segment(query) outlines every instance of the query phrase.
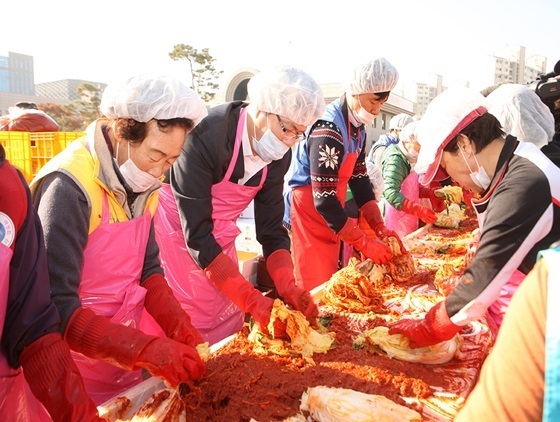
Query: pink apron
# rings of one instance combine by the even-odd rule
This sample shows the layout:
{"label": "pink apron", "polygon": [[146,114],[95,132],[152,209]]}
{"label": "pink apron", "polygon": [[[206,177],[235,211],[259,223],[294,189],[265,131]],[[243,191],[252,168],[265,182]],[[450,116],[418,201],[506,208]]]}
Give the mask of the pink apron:
{"label": "pink apron", "polygon": [[[190,316],[193,324],[199,331],[204,339],[212,344],[240,330],[244,321],[244,313],[205,276],[204,272],[192,258],[186,246],[176,202],[170,185],[165,184],[160,188],[159,201],[155,216],[155,227],[156,239],[160,248],[160,256],[167,280],[181,306]],[[246,109],[243,108],[239,117],[233,155],[223,180],[212,187],[212,199],[214,228],[212,233],[223,252],[238,263],[235,240],[240,233],[236,221],[262,187],[266,178],[268,167],[264,167],[260,184],[255,187],[240,185],[229,181],[235,166],[241,145],[244,128]],[[143,330],[149,331],[149,327],[142,326]]]}
{"label": "pink apron", "polygon": [[[84,261],[81,280],[78,292],[83,307],[91,309],[98,315],[106,317],[113,323],[138,328],[144,305],[146,290],[139,285],[148,241],[151,222],[150,212],[146,211],[143,216],[128,221],[111,223],[108,200],[104,192],[102,219],[101,224],[90,235],[84,253]],[[141,371],[128,371],[98,360],[91,359],[75,352],[71,353],[80,371],[89,396],[98,405],[130,388],[142,381]]]}
{"label": "pink apron", "polygon": [[505,314],[508,308],[514,293],[526,276],[525,274],[518,270],[515,270],[506,283],[501,289],[500,295],[496,301],[488,308],[488,313],[493,319],[498,329],[501,325]]}
{"label": "pink apron", "polygon": [[[388,203],[386,203],[384,220],[386,227],[391,230],[394,230],[399,236],[401,238],[418,229],[418,219],[417,217],[398,210]],[[408,199],[416,204],[419,199],[419,188],[418,175],[414,172],[410,172],[408,176],[403,181],[400,192]]]}
{"label": "pink apron", "polygon": [[[9,366],[6,356],[0,352],[0,419],[4,421],[25,422],[35,422],[52,421],[42,404],[36,399],[25,380],[21,367],[15,370]],[[12,255],[12,250],[0,242],[0,338],[2,336],[6,314],[10,275],[10,263]]]}

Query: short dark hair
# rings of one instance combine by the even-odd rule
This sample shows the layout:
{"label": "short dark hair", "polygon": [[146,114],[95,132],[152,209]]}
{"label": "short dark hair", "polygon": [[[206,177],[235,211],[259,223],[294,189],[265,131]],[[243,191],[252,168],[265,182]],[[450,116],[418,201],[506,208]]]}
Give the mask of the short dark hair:
{"label": "short dark hair", "polygon": [[390,91],[387,91],[383,92],[377,92],[374,94],[378,96],[380,100],[383,100],[389,97],[390,93]]}
{"label": "short dark hair", "polygon": [[444,149],[444,151],[455,153],[458,151],[457,137],[461,134],[465,135],[475,143],[476,152],[479,152],[494,140],[497,138],[505,136],[505,134],[500,123],[496,117],[487,112],[476,119],[466,127],[454,138],[448,143]]}
{"label": "short dark hair", "polygon": [[[115,127],[115,131],[124,139],[133,143],[141,143],[146,138],[147,132],[147,123],[139,122],[133,119],[117,119]],[[166,133],[170,128],[177,127],[182,127],[189,133],[194,127],[194,121],[187,118],[172,118],[174,119],[156,120],[159,130]]]}
{"label": "short dark hair", "polygon": [[22,109],[33,109],[38,110],[36,103],[32,102],[21,101],[21,102],[16,103],[15,106]]}

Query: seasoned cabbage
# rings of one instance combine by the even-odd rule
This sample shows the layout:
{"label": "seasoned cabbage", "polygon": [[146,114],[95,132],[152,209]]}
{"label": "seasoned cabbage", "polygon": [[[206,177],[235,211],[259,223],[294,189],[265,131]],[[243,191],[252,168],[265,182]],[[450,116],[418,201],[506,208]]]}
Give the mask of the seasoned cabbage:
{"label": "seasoned cabbage", "polygon": [[451,360],[461,347],[461,338],[457,335],[453,339],[435,344],[431,346],[415,348],[409,348],[409,338],[400,334],[388,334],[389,328],[380,326],[370,330],[367,330],[356,337],[354,341],[354,347],[359,348],[369,346],[382,351],[389,357],[404,361],[421,363],[426,364],[440,364],[445,363]]}
{"label": "seasoned cabbage", "polygon": [[314,421],[329,422],[350,421],[357,422],[422,421],[421,415],[415,411],[392,401],[383,396],[368,394],[346,388],[333,388],[322,386],[308,388],[303,394],[301,399],[300,410],[309,412]]}

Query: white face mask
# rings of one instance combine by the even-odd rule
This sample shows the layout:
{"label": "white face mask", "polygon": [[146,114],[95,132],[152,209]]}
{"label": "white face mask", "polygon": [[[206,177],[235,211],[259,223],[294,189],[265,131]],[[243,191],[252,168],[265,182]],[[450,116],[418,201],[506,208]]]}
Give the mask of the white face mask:
{"label": "white face mask", "polygon": [[[402,142],[400,142],[396,144],[397,146],[405,156],[411,165],[415,163],[416,163],[419,153],[419,151],[416,151],[412,146],[412,144],[406,144]],[[406,146],[411,145],[410,149]]]}
{"label": "white face mask", "polygon": [[[119,168],[120,171],[126,182],[135,193],[145,192],[156,183],[158,179],[150,174],[139,169],[130,158],[130,142],[127,142],[128,146],[128,158]],[[118,151],[120,144],[118,141],[115,160],[118,166]]]}
{"label": "white face mask", "polygon": [[459,147],[462,156],[470,172],[470,177],[474,184],[485,190],[489,187],[491,180],[484,168],[480,166],[476,158],[476,155],[473,155],[476,164],[479,171],[473,172],[469,165],[461,147]]}
{"label": "white face mask", "polygon": [[366,110],[363,107],[361,103],[360,97],[358,95],[358,99],[360,106],[360,110],[356,113],[355,117],[363,124],[369,124],[373,123],[376,117],[376,116],[370,113]]}
{"label": "white face mask", "polygon": [[282,159],[290,147],[283,143],[274,135],[270,129],[267,130],[258,142],[254,137],[253,140],[253,147],[255,151],[260,157],[264,162],[269,162]]}
{"label": "white face mask", "polygon": [[419,154],[419,151],[413,150],[415,149],[410,149],[409,151],[408,149],[409,158],[411,161],[416,162]]}

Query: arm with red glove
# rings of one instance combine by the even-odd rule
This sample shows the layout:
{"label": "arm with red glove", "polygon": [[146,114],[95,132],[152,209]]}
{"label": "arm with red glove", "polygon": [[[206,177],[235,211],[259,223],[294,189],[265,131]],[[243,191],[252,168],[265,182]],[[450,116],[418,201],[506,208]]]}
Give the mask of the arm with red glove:
{"label": "arm with red glove", "polygon": [[174,295],[165,278],[160,274],[153,274],[146,279],[141,285],[147,289],[145,300],[145,308],[160,326],[168,337],[194,348],[199,344],[205,342],[197,329],[192,325],[189,315],[184,311]]}
{"label": "arm with red glove", "polygon": [[429,199],[433,210],[436,212],[440,212],[446,209],[446,204],[444,199],[435,195],[435,190],[441,188],[441,186],[438,182],[434,187],[431,183],[430,186],[426,186],[420,185],[419,188],[419,198],[425,198]]}
{"label": "arm with red glove", "polygon": [[404,319],[394,323],[389,326],[389,334],[402,334],[410,339],[410,347],[415,348],[428,346],[436,344],[440,342],[452,339],[456,334],[462,330],[462,327],[454,324],[449,317],[445,305],[445,301],[441,301],[430,309],[423,319],[419,320],[413,319]]}
{"label": "arm with red glove", "polygon": [[369,237],[349,218],[341,230],[338,232],[338,236],[345,242],[350,244],[366,258],[370,258],[374,262],[379,265],[387,263],[392,257],[391,248],[379,240]]}
{"label": "arm with red glove", "polygon": [[[263,332],[269,333],[268,327],[274,302],[271,298],[265,296],[248,282],[239,271],[238,264],[221,252],[204,270],[207,277],[211,281],[244,312],[249,313],[258,324]],[[276,319],[273,329],[274,332],[269,332],[273,337],[277,338],[286,336],[285,329],[285,325]]]}
{"label": "arm with red glove", "polygon": [[190,380],[198,380],[204,375],[206,368],[196,349],[171,339],[147,335],[136,329],[122,325],[112,323],[106,318],[95,314],[90,308],[78,308],[71,317],[65,333],[65,339],[71,349],[88,357],[106,362],[127,370],[146,369],[153,375],[166,381],[173,387],[177,387],[180,383]]}
{"label": "arm with red glove", "polygon": [[405,198],[403,202],[401,207],[401,211],[405,212],[405,213],[413,215],[417,217],[425,223],[435,223],[437,220],[437,216],[435,212],[431,209],[427,207],[422,206],[409,200],[409,199]]}
{"label": "arm with red glove", "polygon": [[305,315],[311,326],[316,327],[317,325],[318,310],[310,294],[306,291],[296,286],[294,274],[294,267],[290,252],[284,249],[281,249],[274,252],[268,257],[266,262],[268,271],[274,283],[279,294],[284,300],[288,304]]}
{"label": "arm with red glove", "polygon": [[70,354],[70,350],[59,333],[52,333],[43,336],[36,340],[24,349],[20,356],[20,362],[23,368],[24,376],[32,392],[45,407],[54,422],[65,421],[103,421],[99,418],[97,408],[93,402],[88,396],[80,373]]}
{"label": "arm with red glove", "polygon": [[364,204],[360,209],[360,217],[373,231],[379,239],[385,239],[389,237],[394,237],[399,243],[402,253],[406,253],[406,249],[397,233],[393,230],[389,230],[385,225],[378,206],[376,200],[371,200]]}

